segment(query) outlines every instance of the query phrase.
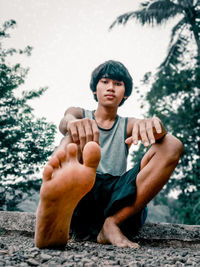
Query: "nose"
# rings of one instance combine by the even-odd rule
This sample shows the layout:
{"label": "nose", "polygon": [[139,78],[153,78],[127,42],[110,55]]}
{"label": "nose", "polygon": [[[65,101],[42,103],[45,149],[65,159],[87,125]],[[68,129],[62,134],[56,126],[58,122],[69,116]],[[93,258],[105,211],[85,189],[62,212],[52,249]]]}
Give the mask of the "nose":
{"label": "nose", "polygon": [[107,90],[110,91],[114,91],[114,85],[112,81],[110,81],[107,85]]}

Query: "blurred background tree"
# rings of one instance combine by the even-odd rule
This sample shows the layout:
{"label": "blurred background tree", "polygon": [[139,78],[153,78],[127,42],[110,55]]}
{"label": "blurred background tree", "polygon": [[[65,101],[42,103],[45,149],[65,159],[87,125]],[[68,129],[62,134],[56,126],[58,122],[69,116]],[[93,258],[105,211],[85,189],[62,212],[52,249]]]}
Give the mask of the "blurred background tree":
{"label": "blurred background tree", "polygon": [[[120,24],[124,25],[130,20],[137,20],[143,25],[148,24],[152,26],[162,24],[177,16],[179,20],[171,30],[171,38],[169,44],[168,52],[166,57],[159,67],[157,73],[153,74],[149,73],[145,74],[142,85],[145,91],[144,97],[141,96],[141,107],[147,105],[148,109],[144,115],[146,117],[156,115],[161,119],[168,131],[179,138],[184,143],[184,153],[177,168],[168,183],[160,193],[154,200],[155,205],[162,204],[169,207],[171,217],[170,222],[189,224],[200,224],[200,120],[200,0],[153,0],[142,2],[139,10],[120,15],[113,23],[110,27],[111,30],[115,25]],[[136,162],[146,150],[141,144],[138,150],[132,154],[132,161]],[[170,198],[168,194],[174,191],[177,195],[177,199]]]}
{"label": "blurred background tree", "polygon": [[[39,172],[41,166],[51,154],[53,150],[53,145],[56,128],[54,124],[47,122],[45,118],[35,118],[33,112],[33,108],[29,105],[29,101],[39,97],[48,89],[46,88],[41,88],[37,90],[21,90],[20,86],[25,83],[25,79],[30,69],[22,67],[20,63],[13,64],[8,61],[15,55],[31,55],[32,48],[28,45],[24,50],[12,48],[7,49],[3,47],[3,42],[5,39],[10,37],[9,31],[16,26],[16,22],[13,19],[4,23],[0,29],[0,119],[0,183],[1,187],[0,208],[5,204],[6,198],[6,193],[5,186],[10,187],[13,183],[15,188],[20,185],[28,190],[32,189],[26,183],[33,186],[33,182],[28,181],[33,179],[33,175]],[[10,199],[15,200],[10,195]]]}

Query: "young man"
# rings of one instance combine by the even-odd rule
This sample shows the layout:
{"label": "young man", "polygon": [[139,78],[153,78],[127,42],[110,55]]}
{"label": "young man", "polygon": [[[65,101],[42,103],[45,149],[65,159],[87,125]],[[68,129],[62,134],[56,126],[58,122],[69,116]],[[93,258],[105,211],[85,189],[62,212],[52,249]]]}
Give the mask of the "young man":
{"label": "young man", "polygon": [[[70,225],[81,232],[86,233],[97,230],[97,242],[103,244],[112,244],[119,247],[131,247],[136,248],[140,246],[128,239],[127,234],[133,230],[137,230],[145,221],[147,212],[146,205],[164,186],[177,165],[183,149],[181,142],[173,136],[167,133],[159,118],[155,117],[147,119],[123,118],[117,115],[118,107],[123,104],[132,91],[132,79],[128,71],[122,63],[110,60],[100,65],[93,71],[90,84],[91,89],[98,104],[96,111],[90,111],[74,107],[68,108],[60,124],[60,130],[64,136],[60,145],[49,161],[48,165],[44,168],[43,181],[40,193],[41,197],[37,212],[36,222],[35,243],[39,248],[65,246],[69,238]],[[139,163],[137,161],[132,169],[126,172],[128,149],[132,144],[137,145],[140,139],[145,147],[151,146]]]}

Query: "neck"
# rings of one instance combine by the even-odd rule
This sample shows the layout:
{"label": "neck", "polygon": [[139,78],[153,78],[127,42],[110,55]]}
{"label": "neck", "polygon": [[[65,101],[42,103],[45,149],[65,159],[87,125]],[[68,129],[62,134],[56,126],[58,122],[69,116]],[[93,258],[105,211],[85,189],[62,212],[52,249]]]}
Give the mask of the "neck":
{"label": "neck", "polygon": [[109,107],[105,107],[98,105],[96,112],[95,110],[95,115],[96,119],[103,120],[105,121],[106,120],[112,121],[115,120],[117,113],[117,108]]}

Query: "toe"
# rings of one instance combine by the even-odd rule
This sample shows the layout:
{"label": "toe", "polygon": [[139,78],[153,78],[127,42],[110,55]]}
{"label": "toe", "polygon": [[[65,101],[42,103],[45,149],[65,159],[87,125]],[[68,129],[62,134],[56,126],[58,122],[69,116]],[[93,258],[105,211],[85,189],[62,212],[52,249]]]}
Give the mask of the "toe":
{"label": "toe", "polygon": [[68,145],[67,148],[67,160],[70,161],[75,161],[73,160],[77,161],[77,157],[78,149],[76,144],[74,143],[72,143]]}
{"label": "toe", "polygon": [[63,163],[66,162],[67,158],[66,156],[66,152],[64,150],[61,150],[57,151],[56,155],[59,161],[59,165],[62,166]]}
{"label": "toe", "polygon": [[88,142],[84,148],[83,153],[83,159],[84,165],[88,167],[97,168],[98,165],[101,157],[101,154],[99,145],[95,142]]}
{"label": "toe", "polygon": [[139,244],[138,243],[130,242],[129,245],[129,247],[137,249],[140,249],[141,248]]}
{"label": "toe", "polygon": [[45,166],[43,173],[43,181],[47,181],[51,179],[52,177],[53,171],[53,167],[50,165],[46,165],[48,166]]}
{"label": "toe", "polygon": [[60,166],[59,161],[57,157],[52,157],[49,161],[49,165],[53,168],[55,169],[59,167]]}

